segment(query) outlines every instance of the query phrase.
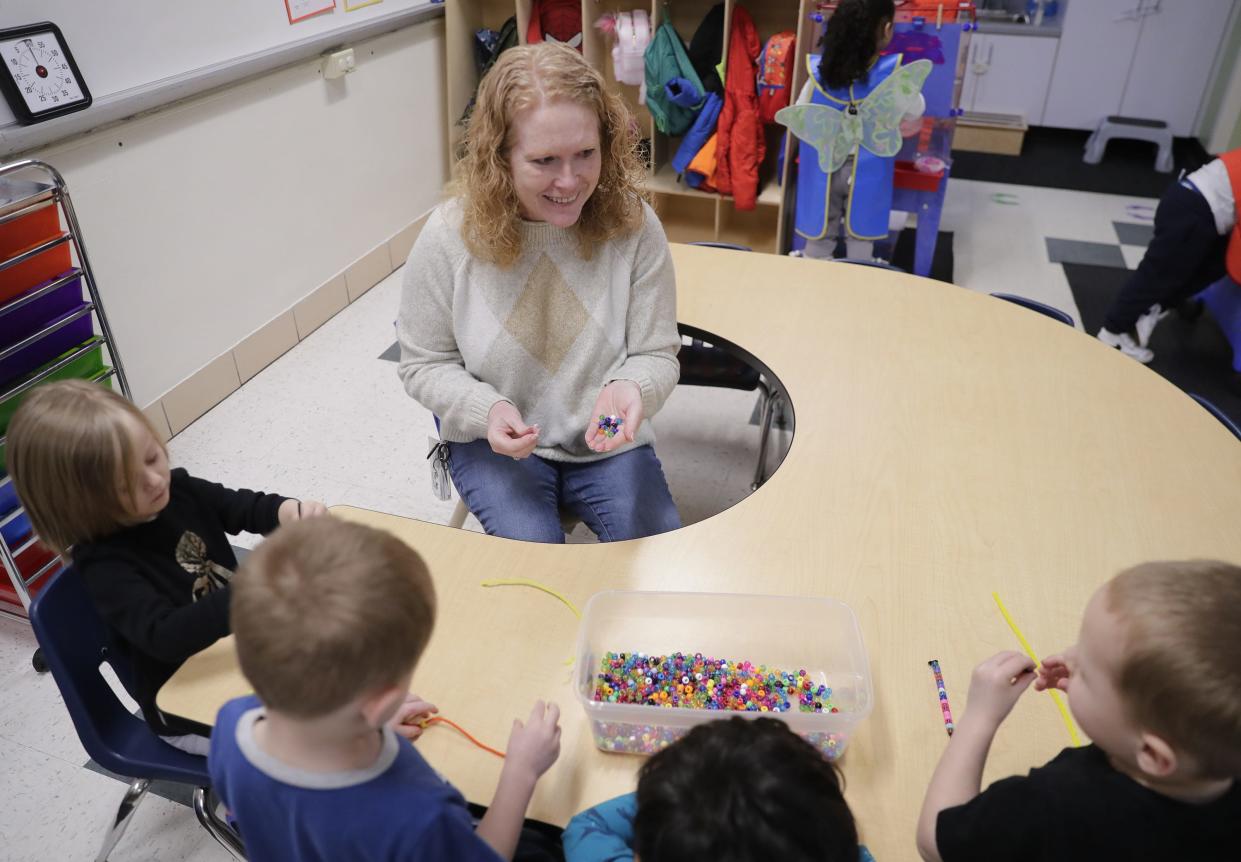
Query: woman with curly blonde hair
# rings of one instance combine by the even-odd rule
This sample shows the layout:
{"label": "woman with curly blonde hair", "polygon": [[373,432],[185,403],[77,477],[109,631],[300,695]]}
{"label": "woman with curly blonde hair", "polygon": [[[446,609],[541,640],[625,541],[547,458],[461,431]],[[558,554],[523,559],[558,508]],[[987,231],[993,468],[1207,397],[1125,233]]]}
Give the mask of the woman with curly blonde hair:
{"label": "woman with curly blonde hair", "polygon": [[572,48],[548,43],[509,49],[482,80],[451,196],[431,214],[407,261],[398,326],[401,355],[399,372],[408,394],[437,415],[454,485],[488,533],[528,541],[564,542],[559,512],[566,509],[584,521],[602,541],[630,539],[674,529],[681,524],[653,447],[654,434],[647,420],[661,407],[679,379],[674,272],[664,230],[644,197],[635,125],[621,99],[606,90],[601,76]]}

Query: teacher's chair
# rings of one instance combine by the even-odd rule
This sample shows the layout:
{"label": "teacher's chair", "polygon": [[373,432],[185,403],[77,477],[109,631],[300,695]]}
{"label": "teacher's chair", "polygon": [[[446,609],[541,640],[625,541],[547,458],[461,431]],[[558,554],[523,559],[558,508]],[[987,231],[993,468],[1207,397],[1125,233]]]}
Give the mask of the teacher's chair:
{"label": "teacher's chair", "polygon": [[98,669],[105,660],[123,682],[133,678],[129,661],[109,649],[109,630],[96,611],[78,574],[71,565],[58,574],[37,595],[30,606],[30,620],[45,660],[60,691],[85,751],[103,768],[117,774],[133,777],[106,835],[95,862],[104,862],[121,838],[153,779],[193,785],[195,814],[205,830],[237,859],[246,859],[239,835],[215,814],[206,758],[182,752],[161,740],[143,720],[129,713]]}
{"label": "teacher's chair", "polygon": [[[766,479],[766,466],[770,433],[782,399],[782,393],[764,378],[760,372],[722,347],[707,344],[679,325],[682,336],[691,340],[688,344],[683,344],[678,355],[681,367],[680,385],[702,386],[761,392],[759,414],[760,436],[758,460],[751,486],[752,491],[757,490]],[[750,252],[750,248],[729,243],[703,241],[688,243],[696,246]]]}

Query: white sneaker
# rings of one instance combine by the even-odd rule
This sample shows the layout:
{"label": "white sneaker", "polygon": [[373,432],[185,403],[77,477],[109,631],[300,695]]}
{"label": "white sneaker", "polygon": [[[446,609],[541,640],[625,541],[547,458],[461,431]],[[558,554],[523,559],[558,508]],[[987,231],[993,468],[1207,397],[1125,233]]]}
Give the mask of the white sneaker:
{"label": "white sneaker", "polygon": [[1113,333],[1102,327],[1096,337],[1103,343],[1120,350],[1124,354],[1144,364],[1148,363],[1152,360],[1154,355],[1152,351],[1138,344],[1130,333]]}
{"label": "white sneaker", "polygon": [[1135,325],[1138,344],[1143,348],[1147,347],[1152,333],[1158,323],[1170,314],[1170,310],[1164,310],[1160,304],[1155,304],[1148,309],[1146,313],[1139,317]]}

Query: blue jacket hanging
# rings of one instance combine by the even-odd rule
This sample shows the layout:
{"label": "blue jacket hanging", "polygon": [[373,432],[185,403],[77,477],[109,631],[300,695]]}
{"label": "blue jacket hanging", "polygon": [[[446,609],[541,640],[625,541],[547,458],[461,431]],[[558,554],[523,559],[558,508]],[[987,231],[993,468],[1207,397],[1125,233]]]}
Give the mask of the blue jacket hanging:
{"label": "blue jacket hanging", "polygon": [[678,175],[684,174],[693,159],[710,138],[716,129],[720,112],[723,106],[722,94],[713,92],[707,94],[706,102],[694,123],[683,139],[671,161],[672,166]]}

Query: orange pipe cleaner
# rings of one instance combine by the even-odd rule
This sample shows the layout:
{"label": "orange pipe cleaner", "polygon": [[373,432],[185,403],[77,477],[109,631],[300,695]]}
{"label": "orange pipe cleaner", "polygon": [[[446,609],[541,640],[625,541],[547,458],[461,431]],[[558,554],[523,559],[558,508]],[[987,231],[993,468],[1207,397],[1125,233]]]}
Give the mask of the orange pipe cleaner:
{"label": "orange pipe cleaner", "polygon": [[419,723],[424,729],[430,725],[438,723],[446,724],[458,732],[476,746],[488,752],[501,758],[505,758],[505,753],[489,746],[483,743],[473,736],[458,724],[446,718],[439,716],[435,716],[423,721]]}

